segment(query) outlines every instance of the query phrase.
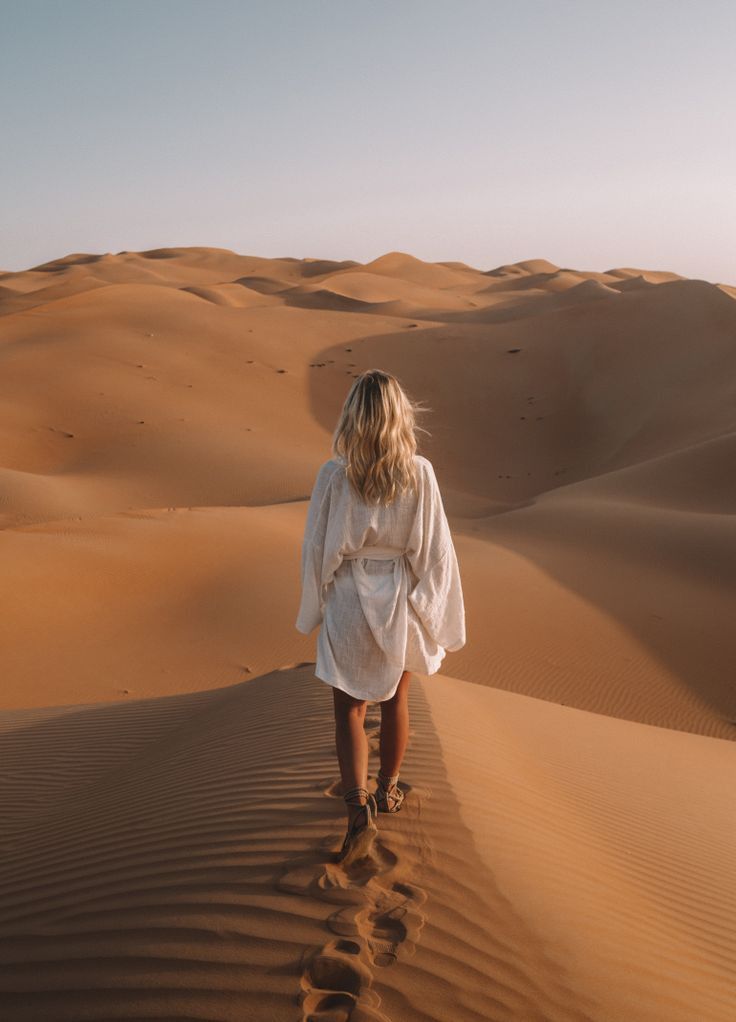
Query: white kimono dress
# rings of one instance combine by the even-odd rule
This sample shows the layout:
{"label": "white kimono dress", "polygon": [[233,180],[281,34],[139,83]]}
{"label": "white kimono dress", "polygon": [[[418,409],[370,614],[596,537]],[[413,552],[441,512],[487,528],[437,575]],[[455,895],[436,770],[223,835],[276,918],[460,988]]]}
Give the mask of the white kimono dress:
{"label": "white kimono dress", "polygon": [[457,558],[433,466],[425,456],[415,455],[419,492],[405,491],[388,507],[367,505],[350,487],[343,459],[331,458],[320,467],[309,504],[301,557],[301,601],[295,628],[306,635],[319,625],[315,676],[358,699],[381,702],[394,696],[404,670],[427,674],[436,673],[447,651],[458,651],[466,642],[464,601]]}

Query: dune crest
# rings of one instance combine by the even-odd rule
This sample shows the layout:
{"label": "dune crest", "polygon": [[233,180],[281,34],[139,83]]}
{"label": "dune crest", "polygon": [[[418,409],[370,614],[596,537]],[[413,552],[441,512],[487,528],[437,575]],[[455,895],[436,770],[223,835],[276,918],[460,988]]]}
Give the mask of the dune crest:
{"label": "dune crest", "polygon": [[[442,677],[412,681],[413,736],[403,775],[408,794],[401,815],[383,818],[373,857],[346,869],[334,861],[344,824],[332,750],[329,695],[305,664],[220,690],[150,700],[2,713],[5,824],[0,874],[4,1004],[17,1020],[107,1016],[164,1018],[181,1011],[236,1022],[244,1017],[305,1020],[358,1017],[393,1022],[456,1019],[459,992],[467,1014],[482,1019],[554,1018],[572,1022],[625,1016],[646,1022],[730,1019],[736,892],[726,836],[733,765],[729,743],[629,724]],[[371,710],[367,723],[373,774],[376,762],[378,715]],[[679,799],[697,791],[689,820],[680,819]],[[278,733],[281,755],[273,757],[274,733]],[[663,758],[671,765],[667,774],[655,770]]]}

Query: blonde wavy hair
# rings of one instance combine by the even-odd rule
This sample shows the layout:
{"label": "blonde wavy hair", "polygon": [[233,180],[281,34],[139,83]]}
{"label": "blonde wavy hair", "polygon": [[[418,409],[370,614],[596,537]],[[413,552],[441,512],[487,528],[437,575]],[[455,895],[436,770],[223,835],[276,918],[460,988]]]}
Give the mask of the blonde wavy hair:
{"label": "blonde wavy hair", "polygon": [[417,490],[417,478],[414,459],[417,448],[417,432],[430,434],[416,423],[417,415],[431,409],[412,399],[393,374],[377,369],[369,369],[357,376],[346,398],[333,436],[332,447],[333,455],[345,462],[347,478],[356,493],[367,503],[388,506],[407,489]]}

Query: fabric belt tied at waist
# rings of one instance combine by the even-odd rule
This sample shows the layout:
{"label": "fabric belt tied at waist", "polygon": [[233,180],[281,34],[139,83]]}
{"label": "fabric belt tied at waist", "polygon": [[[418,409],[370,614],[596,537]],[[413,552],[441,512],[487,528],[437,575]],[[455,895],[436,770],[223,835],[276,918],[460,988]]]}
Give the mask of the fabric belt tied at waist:
{"label": "fabric belt tied at waist", "polygon": [[[352,575],[364,615],[377,644],[384,652],[389,662],[397,668],[403,668],[406,656],[408,621],[408,598],[409,586],[408,559],[403,555],[407,552],[401,548],[377,545],[367,545],[358,550],[342,555],[344,560],[350,561]],[[378,573],[366,570],[367,565],[362,562],[369,559],[393,561],[391,571]]]}
{"label": "fabric belt tied at waist", "polygon": [[343,559],[356,559],[363,558],[378,559],[382,560],[387,559],[391,559],[402,556],[406,552],[402,549],[388,546],[375,545],[373,546],[366,546],[356,551],[342,554]]}

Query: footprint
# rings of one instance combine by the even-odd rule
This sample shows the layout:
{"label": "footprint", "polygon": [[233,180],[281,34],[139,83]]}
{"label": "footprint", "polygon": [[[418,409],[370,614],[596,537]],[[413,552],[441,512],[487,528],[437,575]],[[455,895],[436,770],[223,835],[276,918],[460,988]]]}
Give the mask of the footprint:
{"label": "footprint", "polygon": [[400,946],[406,942],[409,933],[403,918],[408,917],[408,910],[405,906],[397,905],[385,912],[373,912],[368,918],[370,929],[370,935],[367,939],[367,943],[374,965],[380,967],[388,967],[396,962]]}
{"label": "footprint", "polygon": [[[312,950],[303,957],[299,1001],[302,1012],[301,1022],[391,1022],[379,1011],[380,999],[372,989],[374,970],[389,967],[405,956],[413,954],[426,919],[420,910],[427,894],[413,884],[395,879],[399,858],[377,836],[369,853],[353,863],[340,863],[337,858],[343,835],[342,831],[327,836],[315,845],[311,854],[288,864],[276,883],[277,889],[313,898],[335,906],[325,925],[333,936],[322,948]],[[341,784],[339,780],[317,782],[326,797],[341,798]],[[367,731],[369,742],[378,743],[379,728],[372,727]]]}
{"label": "footprint", "polygon": [[361,951],[361,947],[359,943],[349,940],[339,940],[334,945],[335,949],[341,953],[353,955],[359,955]]}
{"label": "footprint", "polygon": [[387,1018],[377,1010],[381,999],[371,990],[372,974],[359,959],[360,947],[356,942],[337,940],[306,956],[302,975],[300,999],[304,1022],[390,1022]]}
{"label": "footprint", "polygon": [[361,906],[346,906],[333,913],[326,922],[330,930],[349,944],[364,942],[373,966],[383,968],[393,965],[401,953],[410,955],[414,953],[420,932],[426,919],[417,909],[426,899],[426,894],[418,889],[406,884],[394,884],[390,892],[379,887],[376,899]]}
{"label": "footprint", "polygon": [[352,995],[339,993],[330,993],[306,989],[302,995],[303,1022],[348,1022],[355,1017],[356,1000]]}
{"label": "footprint", "polygon": [[378,1011],[358,1003],[351,995],[326,993],[319,991],[315,991],[307,995],[303,1003],[303,1022],[391,1022],[388,1018]]}
{"label": "footprint", "polygon": [[413,902],[417,907],[423,904],[427,899],[427,895],[425,891],[408,883],[397,882],[393,884],[392,890],[407,900]]}
{"label": "footprint", "polygon": [[310,991],[316,988],[320,990],[351,995],[357,998],[365,985],[370,985],[372,978],[369,972],[354,955],[347,955],[336,950],[334,946],[327,945],[312,956],[307,963],[302,978],[302,986]]}

